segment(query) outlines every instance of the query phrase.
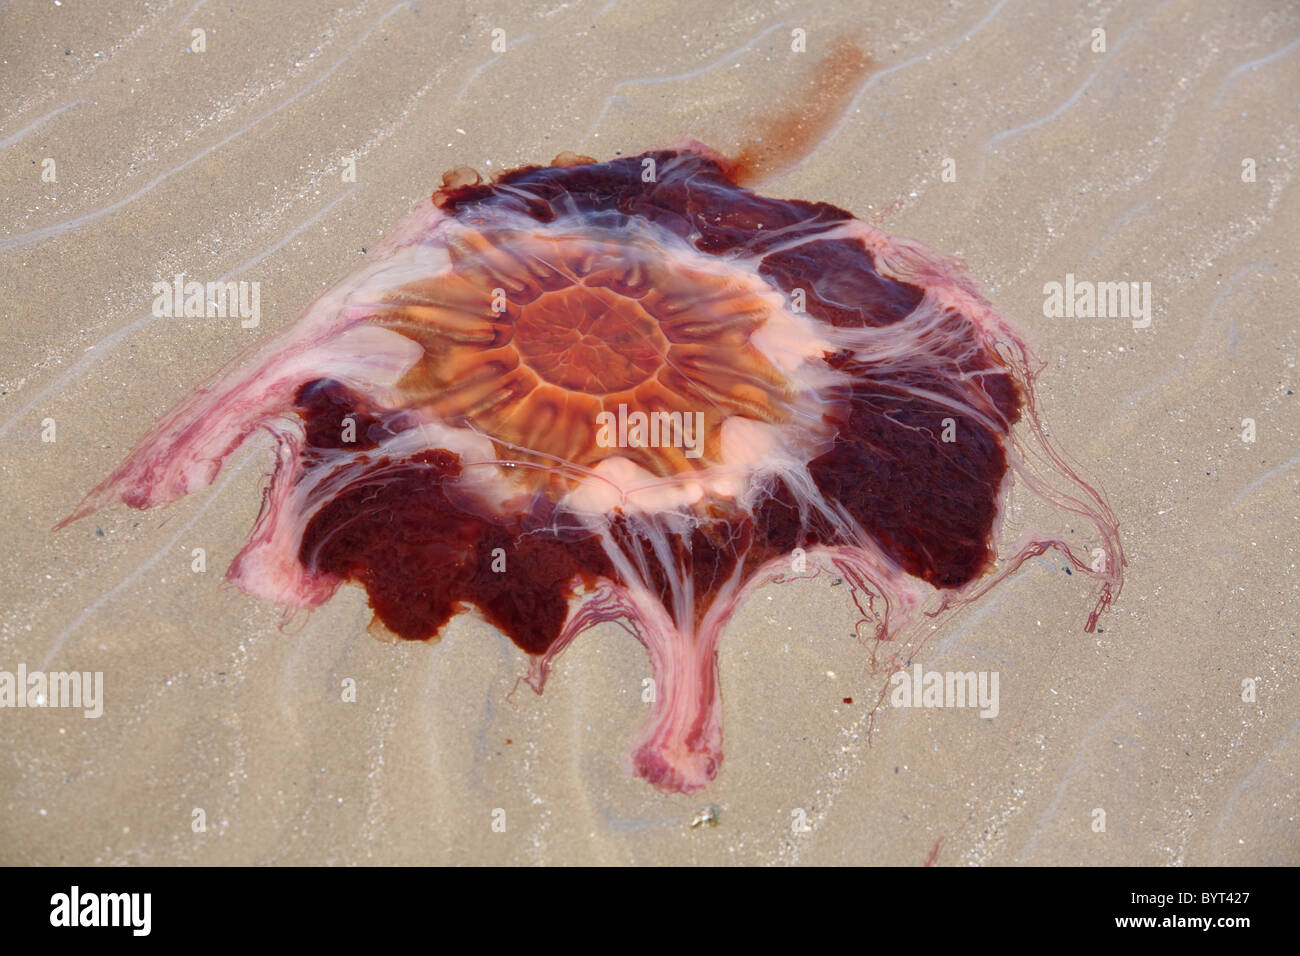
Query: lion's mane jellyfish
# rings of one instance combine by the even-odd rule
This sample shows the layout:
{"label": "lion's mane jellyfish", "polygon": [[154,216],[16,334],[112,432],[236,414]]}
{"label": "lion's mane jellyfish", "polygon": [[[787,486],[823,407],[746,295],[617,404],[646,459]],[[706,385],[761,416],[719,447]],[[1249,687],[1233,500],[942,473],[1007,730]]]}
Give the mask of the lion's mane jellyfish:
{"label": "lion's mane jellyfish", "polygon": [[[460,167],[353,273],[310,306],[297,323],[237,361],[170,412],[68,521],[117,498],[138,509],[164,503],[207,485],[238,446],[260,427],[274,435],[278,453],[259,519],[227,577],[250,594],[299,609],[318,606],[349,580],[366,588],[380,634],[429,641],[460,610],[474,609],[533,658],[530,680],[539,692],[555,654],[598,621],[619,621],[645,645],[657,687],[655,702],[629,757],[634,772],[662,790],[688,792],[705,786],[721,767],[722,716],[715,652],[725,624],[748,592],[791,572],[793,555],[848,581],[874,640],[892,639],[909,623],[977,597],[1032,556],[1053,548],[1096,583],[1088,631],[1120,587],[1123,565],[1115,518],[1101,494],[1080,481],[1048,439],[1033,406],[1034,361],[1016,330],[992,309],[955,264],[826,204],[765,198],[739,185],[742,169],[706,147],[691,143],[605,163],[565,153],[552,166],[519,168],[487,183]],[[1091,541],[1029,535],[998,555],[999,518],[1013,474],[1037,495],[1091,522]]]}

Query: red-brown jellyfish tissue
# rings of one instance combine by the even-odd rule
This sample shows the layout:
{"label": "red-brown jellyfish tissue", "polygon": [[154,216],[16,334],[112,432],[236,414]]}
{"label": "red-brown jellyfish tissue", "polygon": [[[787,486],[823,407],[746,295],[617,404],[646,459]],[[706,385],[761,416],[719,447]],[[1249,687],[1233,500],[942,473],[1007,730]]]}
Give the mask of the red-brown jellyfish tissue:
{"label": "red-brown jellyfish tissue", "polygon": [[[791,571],[793,555],[846,578],[878,640],[891,638],[917,617],[971,600],[1033,556],[1053,548],[1097,583],[1089,631],[1120,586],[1123,564],[1114,514],[1055,450],[1033,409],[1033,359],[1015,329],[991,308],[957,266],[913,242],[892,238],[832,205],[765,198],[737,185],[738,167],[697,142],[604,163],[565,154],[550,167],[522,167],[488,183],[459,168],[352,274],[311,305],[297,323],[237,361],[173,409],[71,517],[79,517],[113,499],[144,509],[206,486],[237,447],[259,427],[275,436],[278,457],[256,526],[227,576],[247,592],[286,606],[317,607],[349,580],[366,588],[378,624],[401,639],[430,640],[460,610],[475,609],[533,658],[532,683],[539,692],[553,657],[593,624],[616,619],[647,649],[658,692],[630,758],[634,772],[662,790],[688,792],[705,786],[720,770],[722,726],[716,652],[724,625],[748,592]],[[998,555],[999,517],[1013,474],[1039,496],[1091,523],[1091,541],[1029,535]]]}

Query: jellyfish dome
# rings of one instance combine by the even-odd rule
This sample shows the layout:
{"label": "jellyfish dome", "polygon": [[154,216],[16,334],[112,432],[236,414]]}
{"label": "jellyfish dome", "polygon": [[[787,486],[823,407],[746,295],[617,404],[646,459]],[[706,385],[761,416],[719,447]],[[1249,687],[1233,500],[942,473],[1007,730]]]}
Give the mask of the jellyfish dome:
{"label": "jellyfish dome", "polygon": [[[697,142],[605,162],[564,153],[551,166],[518,168],[489,183],[459,167],[351,274],[310,306],[294,325],[239,359],[172,410],[67,521],[117,499],[139,509],[165,503],[207,485],[242,442],[260,428],[274,436],[278,453],[260,515],[227,578],[250,594],[297,609],[319,606],[347,581],[366,588],[378,633],[429,641],[460,611],[477,611],[533,659],[529,680],[540,693],[554,655],[599,621],[619,621],[646,646],[656,684],[655,700],[628,757],[632,771],[663,791],[694,792],[716,777],[722,760],[722,711],[716,651],[727,621],[749,592],[802,566],[833,569],[851,585],[872,640],[888,641],[911,623],[975,599],[1030,557],[1054,548],[1096,584],[1088,631],[1119,589],[1124,562],[1114,517],[1101,494],[1080,480],[1049,440],[1032,401],[1035,362],[1017,330],[994,311],[956,264],[910,241],[893,238],[829,204],[765,198],[739,185],[737,165]],[[1101,560],[1059,538],[1030,536],[998,554],[999,519],[1013,475],[1037,495],[1090,521]]]}

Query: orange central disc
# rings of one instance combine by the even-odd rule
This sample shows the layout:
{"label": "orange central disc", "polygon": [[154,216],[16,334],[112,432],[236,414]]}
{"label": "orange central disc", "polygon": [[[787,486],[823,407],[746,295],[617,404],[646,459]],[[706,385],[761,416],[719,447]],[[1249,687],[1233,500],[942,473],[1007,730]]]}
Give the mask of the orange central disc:
{"label": "orange central disc", "polygon": [[649,316],[636,301],[604,288],[591,288],[579,284],[546,293],[524,307],[514,326],[514,343],[523,361],[543,380],[564,388],[593,395],[609,394],[632,388],[653,377],[662,365],[668,346],[656,320]]}
{"label": "orange central disc", "polygon": [[[449,230],[450,266],[387,291],[368,318],[420,343],[423,353],[396,385],[397,402],[456,427],[470,426],[499,443],[497,454],[506,459],[593,469],[609,458],[625,459],[653,476],[674,476],[708,468],[720,461],[724,424],[733,416],[771,423],[787,421],[791,384],[751,339],[782,307],[765,281],[677,243],[657,240],[655,233],[610,233],[597,229],[481,230],[459,223]],[[629,421],[636,414],[673,416],[696,423],[691,448],[684,430],[659,439],[609,438],[607,414]],[[549,482],[558,472],[520,471],[518,481]]]}

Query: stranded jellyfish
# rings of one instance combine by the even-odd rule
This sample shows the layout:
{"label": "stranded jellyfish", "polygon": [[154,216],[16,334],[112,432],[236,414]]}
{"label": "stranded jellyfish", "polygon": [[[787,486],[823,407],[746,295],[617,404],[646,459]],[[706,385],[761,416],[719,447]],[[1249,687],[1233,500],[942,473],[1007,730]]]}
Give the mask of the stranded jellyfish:
{"label": "stranded jellyfish", "polygon": [[[208,484],[232,453],[259,427],[275,437],[276,459],[260,515],[227,578],[252,595],[295,608],[318,607],[348,581],[365,587],[379,636],[429,641],[461,610],[475,610],[532,657],[531,684],[540,691],[553,658],[598,621],[619,621],[646,646],[657,690],[647,719],[629,754],[632,771],[662,790],[690,792],[710,783],[721,764],[722,716],[716,653],[727,619],[754,588],[807,566],[832,569],[851,586],[871,640],[890,640],[910,624],[973,599],[1032,557],[1053,548],[1095,583],[1089,631],[1120,586],[1123,564],[1114,516],[1100,493],[1080,481],[1046,435],[1033,404],[1034,360],[1016,330],[989,306],[958,266],[915,243],[890,237],[831,204],[765,198],[741,186],[743,168],[696,142],[603,163],[565,153],[549,167],[524,167],[487,183],[460,167],[352,274],[311,305],[295,324],[238,360],[171,410],[68,521],[117,498],[137,509],[168,502]],[[1090,522],[1091,541],[1029,535],[998,554],[999,521],[1013,475],[1034,493]]]}

